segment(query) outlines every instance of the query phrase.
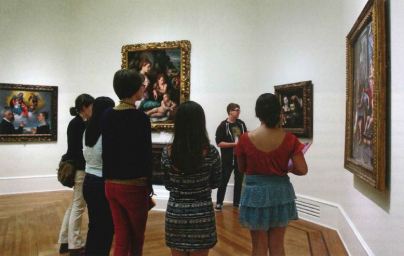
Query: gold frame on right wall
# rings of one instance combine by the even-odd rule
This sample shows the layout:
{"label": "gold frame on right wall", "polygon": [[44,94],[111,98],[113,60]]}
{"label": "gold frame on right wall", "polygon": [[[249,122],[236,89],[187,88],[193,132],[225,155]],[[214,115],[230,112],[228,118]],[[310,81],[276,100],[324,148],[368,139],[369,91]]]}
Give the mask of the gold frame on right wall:
{"label": "gold frame on right wall", "polygon": [[347,99],[346,104],[346,119],[344,165],[345,168],[378,190],[385,190],[386,186],[387,133],[387,121],[386,117],[387,105],[387,59],[386,26],[386,9],[384,0],[369,0],[346,38],[347,65],[346,88]]}

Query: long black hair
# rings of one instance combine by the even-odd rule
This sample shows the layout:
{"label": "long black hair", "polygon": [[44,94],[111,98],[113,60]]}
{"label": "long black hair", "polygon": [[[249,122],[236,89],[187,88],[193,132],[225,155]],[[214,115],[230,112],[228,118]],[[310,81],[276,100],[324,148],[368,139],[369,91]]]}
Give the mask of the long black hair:
{"label": "long black hair", "polygon": [[115,105],[114,101],[111,98],[107,97],[97,97],[94,102],[93,104],[92,115],[88,122],[87,127],[85,134],[85,145],[91,147],[93,147],[96,143],[101,134],[101,128],[100,126],[101,118],[103,114],[106,109],[114,107]]}
{"label": "long black hair", "polygon": [[83,108],[83,107],[87,107],[94,103],[94,99],[91,95],[87,94],[82,94],[78,96],[75,101],[75,107],[71,107],[70,110],[70,114],[73,116],[77,116]]}
{"label": "long black hair", "polygon": [[198,103],[191,101],[187,101],[179,106],[175,116],[174,137],[171,150],[171,158],[174,166],[184,172],[188,172],[200,166],[204,156],[204,151],[209,145],[209,139],[207,133],[205,116],[203,108]]}

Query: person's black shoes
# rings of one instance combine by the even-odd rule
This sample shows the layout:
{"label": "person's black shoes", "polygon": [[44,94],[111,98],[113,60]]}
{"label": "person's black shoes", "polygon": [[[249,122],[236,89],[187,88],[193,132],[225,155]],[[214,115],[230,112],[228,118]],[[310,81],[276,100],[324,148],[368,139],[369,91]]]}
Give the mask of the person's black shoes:
{"label": "person's black shoes", "polygon": [[62,254],[67,253],[68,251],[68,243],[62,243],[60,244],[59,253]]}
{"label": "person's black shoes", "polygon": [[62,243],[61,245],[60,243],[59,254],[64,254],[69,253],[69,256],[81,256],[85,255],[85,249],[84,247],[76,249],[68,249],[68,243]]}
{"label": "person's black shoes", "polygon": [[216,204],[215,209],[215,211],[221,211],[223,207],[223,204]]}
{"label": "person's black shoes", "polygon": [[74,249],[70,249],[68,250],[69,254],[69,256],[84,256],[85,254],[85,249],[83,246],[82,248]]}

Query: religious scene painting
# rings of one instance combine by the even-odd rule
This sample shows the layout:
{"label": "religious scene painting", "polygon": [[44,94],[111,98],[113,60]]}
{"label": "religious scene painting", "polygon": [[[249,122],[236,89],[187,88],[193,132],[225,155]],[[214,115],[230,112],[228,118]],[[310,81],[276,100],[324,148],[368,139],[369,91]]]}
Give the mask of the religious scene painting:
{"label": "religious scene painting", "polygon": [[189,99],[190,82],[190,50],[191,46],[189,41],[176,41],[172,42],[152,43],[144,44],[126,45],[122,47],[122,68],[136,69],[144,78],[145,92],[142,99],[136,103],[136,107],[141,110],[149,116],[154,129],[172,129],[174,117],[179,104]]}
{"label": "religious scene painting", "polygon": [[32,85],[6,84],[2,83],[0,86],[0,110],[2,117],[0,125],[0,142],[14,142],[37,141],[57,141],[57,93],[58,91],[56,86],[40,86]]}
{"label": "religious scene painting", "polygon": [[311,138],[312,136],[312,89],[312,85],[311,81],[304,81],[295,83],[280,85],[275,86],[275,93],[279,98],[281,105],[281,119],[280,121],[282,128],[300,137],[304,137]]}
{"label": "religious scene painting", "polygon": [[386,131],[387,122],[386,124],[387,65],[386,59],[387,53],[385,21],[385,2],[382,0],[369,0],[347,37],[347,89],[345,145],[344,167],[372,186],[380,190],[385,190],[386,162]]}
{"label": "religious scene painting", "polygon": [[374,74],[374,66],[372,61],[373,49],[374,45],[373,41],[371,23],[368,23],[354,44],[354,83],[352,116],[354,117],[352,131],[353,136],[352,145],[352,157],[353,159],[367,168],[371,169],[374,155],[372,147],[373,131],[373,122],[374,118],[372,113],[373,109]]}

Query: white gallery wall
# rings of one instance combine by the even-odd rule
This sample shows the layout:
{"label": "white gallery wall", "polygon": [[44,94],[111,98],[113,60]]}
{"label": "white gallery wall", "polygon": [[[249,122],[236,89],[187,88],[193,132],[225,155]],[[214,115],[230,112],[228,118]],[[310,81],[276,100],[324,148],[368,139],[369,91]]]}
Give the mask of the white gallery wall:
{"label": "white gallery wall", "polygon": [[29,191],[63,189],[55,181],[54,176],[57,164],[63,151],[65,151],[66,137],[63,133],[67,128],[66,124],[69,120],[68,107],[74,100],[77,88],[70,80],[68,71],[74,59],[70,52],[69,43],[72,37],[71,12],[71,3],[60,1],[6,1],[0,0],[0,83],[9,83],[43,85],[54,85],[59,86],[59,113],[58,117],[59,133],[58,143],[32,143],[28,144],[12,143],[0,144],[0,193],[10,193]]}
{"label": "white gallery wall", "polygon": [[194,0],[108,1],[49,0],[29,1],[0,0],[0,83],[17,83],[59,86],[58,141],[53,143],[0,144],[0,194],[65,189],[55,181],[55,169],[60,157],[66,150],[66,130],[70,117],[68,111],[77,95],[84,92],[97,96],[105,95],[117,100],[112,89],[112,78],[115,71],[120,68],[121,58],[120,50],[122,45],[128,44],[180,40],[190,40],[192,45],[191,56],[191,99],[200,103],[206,112],[209,135],[213,143],[216,126],[226,117],[225,109],[228,102],[238,102],[241,106],[241,116],[250,130],[258,125],[254,112],[255,99],[263,92],[273,92],[274,85],[308,80],[312,80],[314,87],[314,129],[313,144],[306,156],[310,169],[306,177],[292,177],[297,194],[337,204],[344,210],[368,247],[368,253],[376,255],[404,255],[404,246],[400,245],[404,236],[404,175],[401,171],[404,164],[402,154],[404,147],[403,114],[398,103],[404,96],[402,67],[404,63],[404,0],[389,0],[391,71],[391,127],[390,132],[391,150],[389,191],[382,193],[370,188],[343,168],[345,119],[345,38],[366,2],[362,0],[260,0],[254,1],[234,0],[198,1]]}

